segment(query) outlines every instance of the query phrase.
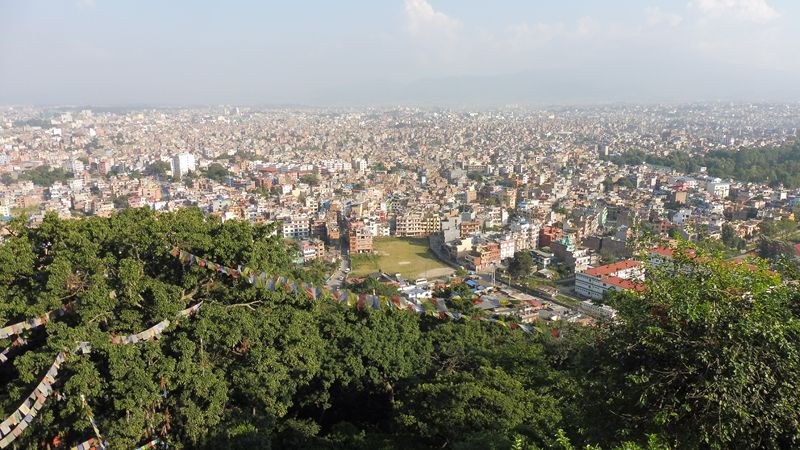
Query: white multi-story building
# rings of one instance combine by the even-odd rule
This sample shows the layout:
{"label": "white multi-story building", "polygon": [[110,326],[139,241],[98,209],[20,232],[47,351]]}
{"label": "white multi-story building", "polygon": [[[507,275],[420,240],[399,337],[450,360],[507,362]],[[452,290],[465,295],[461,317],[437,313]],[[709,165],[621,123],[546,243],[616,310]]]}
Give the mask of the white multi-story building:
{"label": "white multi-story building", "polygon": [[181,176],[185,175],[190,172],[194,172],[196,169],[196,163],[194,155],[187,153],[182,153],[173,157],[172,162],[172,169],[173,175],[177,176]]}
{"label": "white multi-story building", "polygon": [[81,178],[73,178],[68,181],[68,183],[70,190],[74,193],[82,192],[84,188],[84,180]]}
{"label": "white multi-story building", "polygon": [[692,215],[692,210],[684,208],[679,210],[674,214],[672,218],[672,222],[677,225],[682,225],[688,222]]}
{"label": "white multi-story building", "polygon": [[303,258],[305,262],[307,262],[316,259],[320,259],[324,257],[325,250],[324,243],[318,239],[313,239],[315,240],[303,241],[300,244],[300,250]]}
{"label": "white multi-story building", "polygon": [[516,250],[516,244],[514,239],[510,236],[506,236],[498,240],[500,247],[500,258],[503,259],[513,258]]}
{"label": "white multi-story building", "polygon": [[356,159],[353,163],[353,167],[357,172],[362,173],[366,171],[368,167],[368,162],[364,159]]}
{"label": "white multi-story building", "polygon": [[599,300],[603,298],[606,292],[613,290],[619,291],[631,289],[640,289],[643,276],[642,263],[631,260],[626,260],[611,264],[590,268],[582,272],[577,272],[575,276],[575,291],[578,295],[592,299]]}
{"label": "white multi-story building", "polygon": [[374,237],[383,237],[390,236],[390,227],[388,223],[381,222],[378,218],[374,217],[367,217],[363,219],[363,223],[366,228],[370,234]]}
{"label": "white multi-story building", "polygon": [[282,234],[284,238],[295,239],[308,239],[310,236],[310,227],[309,220],[302,218],[287,218],[282,221]]}
{"label": "white multi-story building", "polygon": [[85,171],[85,166],[84,162],[78,159],[70,159],[65,165],[65,169],[70,172],[71,172],[77,176],[81,175]]}
{"label": "white multi-story building", "polygon": [[706,185],[706,189],[709,193],[715,197],[722,198],[728,197],[730,190],[730,183],[724,182],[718,179],[708,182]]}

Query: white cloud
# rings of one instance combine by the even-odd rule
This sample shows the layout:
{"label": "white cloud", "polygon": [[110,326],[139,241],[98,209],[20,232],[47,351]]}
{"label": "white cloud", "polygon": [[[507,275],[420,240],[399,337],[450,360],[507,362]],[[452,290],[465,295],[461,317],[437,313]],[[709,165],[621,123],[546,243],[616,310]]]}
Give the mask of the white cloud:
{"label": "white cloud", "polygon": [[591,17],[583,16],[578,19],[577,24],[577,29],[576,33],[580,36],[586,36],[597,32],[600,27],[599,23]]}
{"label": "white cloud", "polygon": [[434,9],[428,1],[424,0],[405,0],[405,12],[408,30],[411,35],[416,36],[435,34],[443,35],[453,39],[462,25],[460,21]]}
{"label": "white cloud", "polygon": [[752,22],[762,24],[776,19],[780,16],[778,12],[767,3],[767,0],[691,0],[690,5],[697,7],[701,12],[711,17],[732,17],[738,20]]}
{"label": "white cloud", "polygon": [[657,7],[649,7],[645,9],[646,21],[648,26],[653,26],[666,25],[670,27],[676,27],[682,23],[683,17],[677,14],[665,11],[656,6]]}

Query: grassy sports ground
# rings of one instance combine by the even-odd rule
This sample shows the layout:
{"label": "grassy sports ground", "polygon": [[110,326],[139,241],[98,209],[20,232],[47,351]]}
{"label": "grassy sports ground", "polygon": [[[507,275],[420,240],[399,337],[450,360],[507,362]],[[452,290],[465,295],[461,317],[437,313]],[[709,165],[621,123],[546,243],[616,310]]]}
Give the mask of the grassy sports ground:
{"label": "grassy sports ground", "polygon": [[453,272],[451,268],[438,260],[434,254],[429,250],[427,238],[407,238],[383,237],[374,239],[373,244],[374,253],[370,255],[351,255],[352,271],[349,276],[363,276],[380,270],[390,274],[399,273],[408,280],[412,281],[421,277],[432,279],[448,275]]}

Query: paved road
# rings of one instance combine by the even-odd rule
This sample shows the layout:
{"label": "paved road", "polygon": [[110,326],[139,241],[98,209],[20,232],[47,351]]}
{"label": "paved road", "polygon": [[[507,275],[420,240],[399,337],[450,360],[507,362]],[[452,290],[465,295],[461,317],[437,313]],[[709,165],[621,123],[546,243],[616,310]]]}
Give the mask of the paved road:
{"label": "paved road", "polygon": [[[542,301],[546,304],[554,311],[563,317],[575,316],[576,314],[593,315],[585,311],[580,310],[570,305],[550,299],[545,299],[537,297],[538,300]],[[574,277],[573,282],[566,284],[556,284],[560,294],[576,301],[581,301],[574,294]],[[456,265],[450,261],[440,253],[439,248],[440,243],[435,241],[435,237],[431,235],[431,249],[440,260],[450,265]],[[509,285],[503,282],[503,278],[498,274],[494,280],[494,284],[499,288],[509,291],[516,292],[521,292],[520,290]],[[490,270],[481,273],[477,273],[480,279],[480,283],[486,286],[492,286],[492,271]]]}
{"label": "paved road", "polygon": [[[533,296],[522,291],[501,281],[499,277],[496,277],[494,284],[497,288],[502,289],[507,292],[516,293],[521,293],[530,296],[543,303],[551,310],[563,318],[566,319],[580,315],[586,315],[586,312],[581,311],[569,305],[552,300],[537,296]],[[487,287],[492,285],[492,273],[480,273],[477,274],[480,278],[479,282]]]}
{"label": "paved road", "polygon": [[346,269],[350,269],[350,263],[349,256],[343,254],[339,267],[335,270],[331,277],[327,280],[325,285],[329,290],[342,287],[344,278],[346,277]]}

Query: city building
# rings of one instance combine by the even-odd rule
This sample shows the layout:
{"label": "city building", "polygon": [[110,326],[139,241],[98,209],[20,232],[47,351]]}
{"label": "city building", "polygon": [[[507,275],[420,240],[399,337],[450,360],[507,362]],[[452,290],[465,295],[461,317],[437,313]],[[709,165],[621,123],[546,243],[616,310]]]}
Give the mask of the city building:
{"label": "city building", "polygon": [[639,290],[643,288],[642,281],[644,274],[641,262],[632,260],[626,260],[615,263],[591,268],[575,273],[575,292],[581,296],[596,300],[601,300],[609,290],[614,290],[618,291],[625,290]]}
{"label": "city building", "polygon": [[196,171],[196,163],[194,155],[187,153],[180,153],[172,158],[171,164],[171,168],[172,172],[175,176],[182,176],[192,172]]}

